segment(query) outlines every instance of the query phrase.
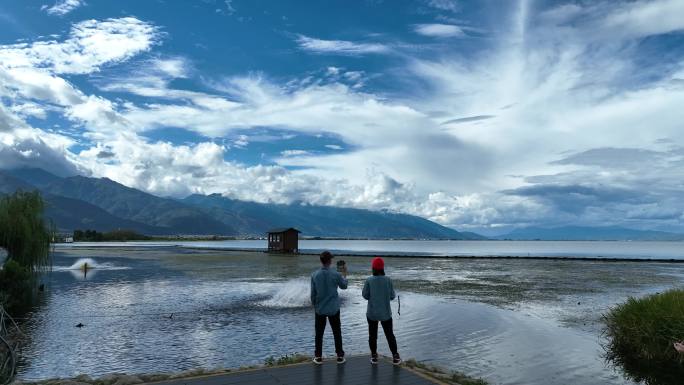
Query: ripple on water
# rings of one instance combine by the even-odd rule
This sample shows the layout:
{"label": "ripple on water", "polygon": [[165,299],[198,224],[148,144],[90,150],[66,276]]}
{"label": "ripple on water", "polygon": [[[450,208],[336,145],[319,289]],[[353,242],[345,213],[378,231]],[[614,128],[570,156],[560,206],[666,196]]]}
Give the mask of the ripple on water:
{"label": "ripple on water", "polygon": [[[120,266],[136,266],[128,271],[106,270],[91,281],[74,281],[69,274],[54,274],[52,287],[45,302],[26,325],[31,337],[26,346],[20,372],[20,379],[39,379],[71,376],[86,372],[93,376],[114,372],[174,372],[196,367],[232,367],[263,362],[267,356],[295,352],[310,353],[313,348],[313,313],[308,303],[308,266],[297,268],[303,259],[269,259],[267,269],[281,269],[280,264],[287,264],[292,273],[285,279],[265,279],[260,261],[251,262],[252,276],[241,271],[210,269],[205,275],[196,267],[192,272],[163,271],[164,265],[155,261],[103,259],[98,257],[94,260]],[[622,384],[626,383],[603,366],[596,334],[560,326],[555,319],[523,314],[489,305],[401,291],[402,313],[393,317],[400,350],[405,358],[411,357],[486,378],[496,383],[539,385]],[[346,352],[350,354],[367,352],[366,302],[360,298],[362,275],[352,280],[349,290],[341,291],[343,332]],[[325,355],[334,355],[332,339],[328,330],[324,347]],[[450,278],[473,277],[476,268],[451,274]],[[244,261],[221,261],[221,265],[232,269]],[[381,353],[389,353],[381,331],[379,347]],[[397,276],[402,272],[398,261],[393,268]],[[80,322],[86,324],[84,328],[73,327]]]}

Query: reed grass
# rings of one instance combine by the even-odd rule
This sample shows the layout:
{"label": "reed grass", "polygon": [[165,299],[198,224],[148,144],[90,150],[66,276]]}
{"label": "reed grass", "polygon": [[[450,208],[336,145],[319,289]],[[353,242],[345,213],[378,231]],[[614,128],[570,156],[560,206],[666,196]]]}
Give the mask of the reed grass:
{"label": "reed grass", "polygon": [[674,342],[684,340],[684,289],[673,289],[666,292],[647,296],[642,298],[629,298],[626,302],[611,309],[604,317],[604,348],[607,361],[618,367],[622,368],[627,376],[636,381],[651,385],[668,385],[681,384],[684,377],[684,355],[676,351],[673,346]]}

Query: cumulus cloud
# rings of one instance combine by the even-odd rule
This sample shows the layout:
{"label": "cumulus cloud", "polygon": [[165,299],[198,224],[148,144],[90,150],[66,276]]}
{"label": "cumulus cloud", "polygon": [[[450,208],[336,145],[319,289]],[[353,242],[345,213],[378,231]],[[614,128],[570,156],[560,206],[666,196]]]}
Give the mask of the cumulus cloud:
{"label": "cumulus cloud", "polygon": [[391,51],[388,46],[378,43],[364,43],[340,40],[326,40],[314,38],[302,35],[299,35],[296,40],[299,48],[305,51],[320,54],[331,54],[353,56],[368,54],[383,54]]}
{"label": "cumulus cloud", "polygon": [[3,169],[7,169],[27,167],[39,167],[62,176],[71,176],[83,171],[76,164],[73,154],[69,153],[67,149],[74,142],[60,135],[47,133],[42,130],[24,127],[25,128],[14,128],[10,133],[0,131],[0,164]]}
{"label": "cumulus cloud", "polygon": [[50,6],[45,5],[41,7],[41,9],[52,15],[63,16],[84,5],[85,5],[85,1],[81,0],[57,0],[54,5]]}
{"label": "cumulus cloud", "polygon": [[440,24],[436,23],[434,24],[418,24],[414,26],[414,31],[421,35],[432,37],[462,37],[466,35],[461,28],[455,25],[447,24]]}

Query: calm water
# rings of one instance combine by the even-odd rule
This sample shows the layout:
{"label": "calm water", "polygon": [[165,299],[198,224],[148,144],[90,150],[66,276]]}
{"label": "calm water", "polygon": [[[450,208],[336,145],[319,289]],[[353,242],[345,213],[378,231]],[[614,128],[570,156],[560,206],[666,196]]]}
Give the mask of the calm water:
{"label": "calm water", "polygon": [[[400,255],[479,256],[532,256],[608,258],[669,259],[684,260],[684,242],[668,242],[586,241],[427,241],[405,240],[300,240],[299,246],[302,251],[314,251],[326,250],[364,254],[378,253]],[[139,246],[171,246],[176,245],[200,248],[245,249],[266,249],[266,240],[232,240],[230,241],[195,241],[143,242],[81,243],[64,245],[68,247],[141,245]]]}
{"label": "calm water", "polygon": [[[232,367],[263,362],[267,356],[296,352],[311,353],[313,346],[313,317],[308,302],[308,275],[319,265],[316,256],[270,256],[266,254],[153,246],[143,247],[116,248],[58,247],[54,271],[47,279],[48,289],[44,299],[25,323],[30,337],[20,369],[20,379],[38,379],[72,376],[82,373],[97,375],[114,372],[172,372],[199,367]],[[659,262],[618,262],[596,261],[444,259],[420,258],[386,258],[387,272],[393,277],[401,299],[401,315],[394,316],[399,345],[404,358],[411,357],[486,378],[494,383],[543,385],[628,384],[618,372],[604,366],[600,351],[600,316],[603,311],[630,296],[651,293],[684,283],[684,265]],[[343,292],[342,314],[345,349],[348,354],[367,353],[365,305],[359,294],[369,263],[368,257],[345,257],[351,272],[349,290]],[[86,258],[97,267],[86,277],[76,268]],[[326,336],[325,353],[333,356],[331,335]],[[380,352],[388,352],[381,332]],[[75,328],[79,322],[87,326]]]}

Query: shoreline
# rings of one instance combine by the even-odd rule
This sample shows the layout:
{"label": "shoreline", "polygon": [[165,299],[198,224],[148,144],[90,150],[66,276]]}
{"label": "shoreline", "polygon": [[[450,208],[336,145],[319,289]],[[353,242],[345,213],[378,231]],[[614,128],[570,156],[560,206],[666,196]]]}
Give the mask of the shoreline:
{"label": "shoreline", "polygon": [[[198,368],[175,372],[145,373],[130,374],[126,373],[111,373],[100,376],[94,378],[87,374],[82,374],[69,378],[53,378],[37,380],[30,380],[24,381],[16,378],[8,385],[123,385],[156,384],[176,380],[193,380],[210,379],[216,377],[255,371],[309,365],[316,368],[311,362],[311,357],[304,354],[294,353],[290,355],[285,355],[278,358],[272,356],[268,358],[261,364],[243,366],[236,368],[218,368],[210,369]],[[487,385],[486,380],[469,376],[461,372],[446,370],[437,366],[425,364],[410,358],[400,365],[401,368],[440,384],[453,385],[470,384]],[[351,355],[347,358],[360,357],[368,357],[365,355]],[[381,359],[392,361],[390,358],[380,355]]]}
{"label": "shoreline", "polygon": [[[532,255],[527,256],[517,255],[458,255],[415,253],[403,253],[376,251],[359,252],[330,249],[337,257],[369,257],[380,256],[388,258],[417,258],[450,259],[489,260],[525,260],[564,261],[597,262],[646,262],[679,264],[684,263],[684,259],[668,258],[661,258],[594,256],[554,256]],[[67,243],[53,244],[54,250],[85,249],[114,249],[118,248],[125,249],[153,249],[157,248],[162,249],[174,248],[195,251],[228,252],[243,252],[257,254],[263,254],[271,256],[316,256],[324,249],[309,249],[296,253],[269,253],[266,249],[248,248],[202,247],[176,244],[147,246],[139,244],[128,244],[124,242],[114,245],[109,244],[97,245],[90,242],[86,245],[71,246],[78,243]]]}

